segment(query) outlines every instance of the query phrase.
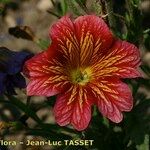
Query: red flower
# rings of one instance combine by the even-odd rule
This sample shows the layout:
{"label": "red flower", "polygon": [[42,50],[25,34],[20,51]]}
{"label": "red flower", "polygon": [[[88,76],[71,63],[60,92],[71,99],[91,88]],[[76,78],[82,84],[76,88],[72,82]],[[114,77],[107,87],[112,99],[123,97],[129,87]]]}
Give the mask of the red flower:
{"label": "red flower", "polygon": [[57,23],[53,25],[50,32],[50,36],[52,40],[52,43],[48,50],[37,55],[26,62],[25,68],[25,72],[30,81],[27,87],[27,91],[28,95],[33,95],[50,96],[58,94],[55,106],[54,107],[54,112],[57,123],[62,126],[72,124],[78,131],[86,129],[91,119],[91,106],[96,103],[102,115],[117,123],[123,119],[122,111],[129,111],[132,109],[133,103],[131,92],[128,86],[119,79],[124,78],[133,78],[142,76],[137,69],[140,64],[140,57],[139,50],[133,45],[127,42],[115,39],[104,21],[99,17],[92,15],[87,15],[76,18],[78,19],[72,21],[66,16],[60,19]]}

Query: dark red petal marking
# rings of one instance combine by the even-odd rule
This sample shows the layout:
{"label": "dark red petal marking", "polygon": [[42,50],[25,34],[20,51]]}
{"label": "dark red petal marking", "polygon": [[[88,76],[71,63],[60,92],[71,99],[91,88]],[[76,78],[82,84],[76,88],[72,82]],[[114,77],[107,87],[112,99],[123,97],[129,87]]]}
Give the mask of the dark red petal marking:
{"label": "dark red petal marking", "polygon": [[64,59],[64,62],[65,60],[67,64],[64,65],[72,65],[70,66],[75,67],[79,66],[79,44],[77,39],[75,35],[75,31],[73,22],[71,21],[69,17],[65,16],[66,17],[62,17],[57,23],[53,25],[50,32],[50,36],[52,40],[53,44],[57,45],[57,49],[61,54]]}
{"label": "dark red petal marking", "polygon": [[74,22],[74,24],[70,19],[70,18],[66,16],[60,19],[57,23],[53,25],[50,32],[50,36],[53,42],[54,43],[58,45],[58,49],[62,54],[65,60],[66,61],[71,64],[72,67],[76,67],[80,66],[85,67],[89,64],[90,61],[98,61],[95,59],[98,59],[100,55],[107,52],[107,50],[111,45],[113,40],[112,35],[105,22],[100,18],[94,15],[85,15],[87,16],[82,16],[77,18]]}

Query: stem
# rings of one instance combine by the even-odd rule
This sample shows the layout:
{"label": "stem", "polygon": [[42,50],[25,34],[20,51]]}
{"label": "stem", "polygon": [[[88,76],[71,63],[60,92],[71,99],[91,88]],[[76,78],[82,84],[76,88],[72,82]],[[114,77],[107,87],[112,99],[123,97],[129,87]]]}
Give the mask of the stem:
{"label": "stem", "polygon": [[128,11],[131,18],[133,14],[132,6],[131,8],[131,2],[127,0],[125,0],[126,4],[126,6],[128,9]]}
{"label": "stem", "polygon": [[27,106],[29,106],[31,101],[31,96],[28,96],[27,99],[27,103],[26,101]]}
{"label": "stem", "polygon": [[89,14],[89,12],[85,4],[84,6],[83,3],[79,0],[78,2],[76,1],[81,8],[82,10],[83,8],[83,11],[87,14]]}
{"label": "stem", "polygon": [[116,27],[116,23],[115,18],[113,12],[113,4],[112,0],[105,0],[105,5],[108,16],[108,20],[110,28],[114,31],[115,31]]}
{"label": "stem", "polygon": [[47,12],[58,18],[61,18],[61,16],[49,10],[47,10]]}
{"label": "stem", "polygon": [[55,4],[54,0],[51,0],[51,1],[53,5],[54,7],[55,5]]}
{"label": "stem", "polygon": [[99,0],[99,2],[101,9],[101,16],[105,16],[107,13],[106,12],[105,1],[103,0]]}
{"label": "stem", "polygon": [[116,13],[113,13],[113,15],[119,18],[123,21],[125,22],[125,18],[122,16]]}

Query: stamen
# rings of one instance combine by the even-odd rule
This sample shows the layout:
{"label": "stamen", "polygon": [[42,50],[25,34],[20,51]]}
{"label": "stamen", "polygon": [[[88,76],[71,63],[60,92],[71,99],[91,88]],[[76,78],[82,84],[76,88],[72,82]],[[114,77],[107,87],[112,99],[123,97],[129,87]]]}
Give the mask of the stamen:
{"label": "stamen", "polygon": [[72,72],[71,79],[74,84],[85,85],[88,83],[91,78],[91,71],[88,69],[83,69],[85,70],[81,69],[77,69],[77,70]]}

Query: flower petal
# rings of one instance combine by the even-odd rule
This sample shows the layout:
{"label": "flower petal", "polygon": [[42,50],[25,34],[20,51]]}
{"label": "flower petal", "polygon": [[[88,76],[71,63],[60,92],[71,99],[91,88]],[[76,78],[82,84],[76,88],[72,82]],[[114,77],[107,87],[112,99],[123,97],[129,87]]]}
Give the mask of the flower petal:
{"label": "flower petal", "polygon": [[[26,86],[25,78],[23,77],[21,73],[17,73],[17,74],[9,76],[8,75],[8,80],[11,80],[9,81],[13,83],[14,87],[21,88],[25,88]],[[8,86],[9,86],[9,85],[8,84]]]}
{"label": "flower petal", "polygon": [[5,86],[8,94],[12,95],[16,95],[15,88],[20,88],[21,89],[26,87],[26,82],[24,77],[19,73],[18,73],[14,75],[7,75],[5,79],[4,85],[2,86]]}
{"label": "flower petal", "polygon": [[54,45],[54,42],[58,47],[57,46],[57,50],[61,52],[64,60],[64,62],[69,62],[67,63],[72,65],[71,66],[77,68],[80,64],[80,66],[85,67],[91,62],[89,61],[97,61],[98,58],[99,60],[99,55],[103,55],[102,54],[107,52],[108,49],[111,45],[113,40],[112,35],[112,34],[104,21],[100,18],[94,15],[87,15],[79,17],[73,22],[72,22],[70,18],[67,16],[61,18],[57,23],[53,25],[50,32],[50,36]]}
{"label": "flower petal", "polygon": [[111,31],[109,29],[103,19],[94,15],[84,15],[86,16],[81,16],[79,17],[74,21],[76,33],[77,39],[79,40],[80,46],[80,58],[81,64],[82,66],[87,65],[88,65],[90,61],[93,62],[93,61],[96,62],[98,58],[99,60],[99,55],[104,55],[107,51],[110,46],[111,46],[113,39]]}
{"label": "flower petal", "polygon": [[90,121],[91,117],[91,102],[86,90],[80,87],[74,86],[72,86],[67,92],[62,94],[57,97],[56,103],[54,107],[54,112],[56,120],[56,121],[60,126],[64,126],[70,124],[72,124],[76,130],[77,129],[79,131],[84,130],[88,125]]}
{"label": "flower petal", "polygon": [[56,24],[52,25],[50,32],[50,36],[52,40],[52,44],[58,45],[56,49],[61,53],[62,57],[61,59],[67,64],[64,65],[68,65],[72,67],[77,67],[79,64],[79,45],[77,39],[75,35],[75,30],[74,25],[70,18],[67,16],[65,16],[61,18]]}
{"label": "flower petal", "polygon": [[25,61],[26,60],[33,56],[31,53],[23,51],[19,52],[15,52],[8,49],[4,47],[0,47],[0,63],[1,71],[6,73],[10,75],[13,75],[22,71],[22,68]]}
{"label": "flower petal", "polygon": [[90,85],[91,88],[94,95],[97,100],[96,102],[100,111],[103,115],[104,116],[108,118],[114,122],[119,123],[123,118],[122,111],[129,111],[132,109],[133,105],[133,101],[130,89],[129,88],[126,84],[118,80],[119,79],[112,79],[102,80],[98,83],[94,83]]}
{"label": "flower petal", "polygon": [[97,63],[93,64],[92,69],[93,69],[93,73],[96,79],[113,76],[116,77],[126,78],[130,78],[141,77],[141,74],[137,69],[140,64],[140,54],[138,48],[134,46],[134,45],[124,41],[117,40],[114,44],[112,48],[108,51],[108,53],[101,58],[99,60]]}
{"label": "flower petal", "polygon": [[24,67],[24,73],[30,80],[30,81],[27,87],[27,93],[28,95],[32,95],[51,96],[57,94],[62,90],[63,90],[65,86],[68,82],[68,77],[66,74],[66,72],[62,64],[56,59],[55,55],[57,55],[52,47],[50,47],[48,51],[43,52],[35,56],[26,62],[25,66]]}

